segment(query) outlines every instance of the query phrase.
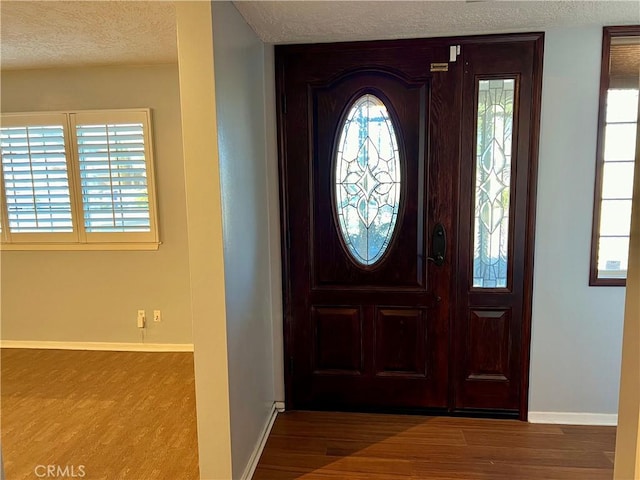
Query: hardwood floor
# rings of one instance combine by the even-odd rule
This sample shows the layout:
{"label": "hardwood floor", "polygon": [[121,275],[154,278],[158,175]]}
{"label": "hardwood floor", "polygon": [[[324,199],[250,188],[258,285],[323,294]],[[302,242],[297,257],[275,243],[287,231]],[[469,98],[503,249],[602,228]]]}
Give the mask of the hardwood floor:
{"label": "hardwood floor", "polygon": [[[2,446],[7,480],[37,479],[34,469],[39,465],[76,466],[82,465],[86,480],[190,480],[199,478],[197,448],[193,356],[189,353],[147,353],[3,349],[1,356]],[[516,421],[412,416],[314,412],[288,412],[278,416],[254,476],[254,480],[543,480],[612,480],[615,428],[528,424]]]}
{"label": "hardwood floor", "polygon": [[532,424],[511,420],[497,420],[346,413],[304,412],[288,412],[278,416],[254,476],[254,480],[324,479],[363,480],[611,480],[613,473],[613,456],[615,440],[615,428]]}
{"label": "hardwood floor", "polygon": [[[3,349],[1,355],[2,447],[7,480],[34,479],[46,471],[37,465],[50,465],[74,467],[75,477],[96,480],[128,479],[135,480],[189,480],[199,478],[197,444],[193,357],[192,353],[155,353]],[[67,470],[67,478],[71,477],[72,470]]]}

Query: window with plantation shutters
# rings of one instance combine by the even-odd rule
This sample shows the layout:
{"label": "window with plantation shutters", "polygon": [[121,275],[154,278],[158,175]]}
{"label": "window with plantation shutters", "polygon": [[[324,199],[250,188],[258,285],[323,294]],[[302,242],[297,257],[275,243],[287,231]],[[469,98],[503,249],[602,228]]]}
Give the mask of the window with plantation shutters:
{"label": "window with plantation shutters", "polygon": [[13,241],[29,241],[35,238],[33,234],[40,236],[40,240],[50,242],[63,242],[75,239],[72,214],[72,203],[69,179],[68,156],[66,148],[66,116],[59,114],[27,116],[26,122],[3,120],[0,130],[0,141],[2,180],[3,218],[3,236],[10,233]]}
{"label": "window with plantation shutters", "polygon": [[146,112],[132,113],[113,112],[109,115],[88,112],[72,114],[72,120],[77,151],[79,176],[82,201],[83,225],[88,239],[106,234],[114,233],[146,235],[153,233],[149,191],[149,135],[146,131],[147,125]]}
{"label": "window with plantation shutters", "polygon": [[84,245],[94,249],[116,245],[135,248],[157,248],[158,243],[150,127],[150,112],[146,110],[99,111],[47,114],[8,114],[2,116],[0,147],[2,151],[2,183],[1,187],[2,213],[0,221],[3,246],[32,244],[37,245],[67,245],[71,248]]}
{"label": "window with plantation shutters", "polygon": [[40,126],[3,128],[1,135],[2,158],[9,225],[13,232],[72,232],[71,204],[65,153],[64,131],[62,125],[44,125]]}

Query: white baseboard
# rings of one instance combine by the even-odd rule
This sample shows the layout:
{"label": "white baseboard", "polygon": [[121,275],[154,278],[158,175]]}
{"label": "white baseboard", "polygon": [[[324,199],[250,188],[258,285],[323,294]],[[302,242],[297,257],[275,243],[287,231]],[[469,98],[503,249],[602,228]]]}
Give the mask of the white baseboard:
{"label": "white baseboard", "polygon": [[193,344],[164,344],[142,343],[126,343],[104,342],[69,342],[47,341],[30,341],[0,340],[0,348],[33,349],[49,349],[72,350],[118,351],[151,352],[193,352],[194,348]]}
{"label": "white baseboard", "polygon": [[277,405],[281,403],[284,408],[284,402],[274,402],[257,444],[241,477],[241,480],[251,480],[257,467],[259,460],[269,436],[279,410]]}
{"label": "white baseboard", "polygon": [[617,426],[617,414],[582,413],[576,412],[530,412],[528,414],[528,422],[533,423],[558,424],[575,425],[588,425],[613,426]]}
{"label": "white baseboard", "polygon": [[285,402],[283,401],[277,401],[273,404],[275,405],[275,409],[280,413],[284,412],[285,410]]}

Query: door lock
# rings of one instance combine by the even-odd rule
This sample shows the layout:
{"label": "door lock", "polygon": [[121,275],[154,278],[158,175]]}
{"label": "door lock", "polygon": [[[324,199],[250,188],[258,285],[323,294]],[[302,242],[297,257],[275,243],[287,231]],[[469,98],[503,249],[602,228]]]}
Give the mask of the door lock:
{"label": "door lock", "polygon": [[446,234],[445,229],[442,223],[439,223],[435,225],[432,236],[431,249],[431,256],[427,257],[427,261],[431,261],[438,266],[442,266],[444,263],[446,252]]}

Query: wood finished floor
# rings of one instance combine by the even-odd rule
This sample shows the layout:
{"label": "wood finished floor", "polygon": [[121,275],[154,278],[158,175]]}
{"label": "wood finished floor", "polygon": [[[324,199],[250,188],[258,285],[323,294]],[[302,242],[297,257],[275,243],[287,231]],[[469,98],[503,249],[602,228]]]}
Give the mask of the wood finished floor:
{"label": "wood finished floor", "polygon": [[[7,480],[37,479],[34,470],[37,465],[84,465],[86,480],[190,480],[199,478],[197,450],[193,357],[190,353],[79,352],[73,351],[3,349],[1,357],[2,446]],[[411,416],[313,412],[289,412],[278,416],[253,480],[399,480],[612,480],[615,428],[550,425],[535,425],[514,421]]]}
{"label": "wood finished floor", "polygon": [[3,349],[1,355],[2,449],[7,480],[37,479],[35,468],[39,465],[77,466],[84,465],[84,480],[130,479],[135,480],[194,480],[199,478],[193,360],[193,353],[153,353]]}
{"label": "wood finished floor", "polygon": [[253,479],[258,480],[456,480],[611,480],[613,475],[613,456],[615,440],[615,427],[596,427],[530,424],[513,420],[503,420],[314,412],[290,412],[278,415]]}

